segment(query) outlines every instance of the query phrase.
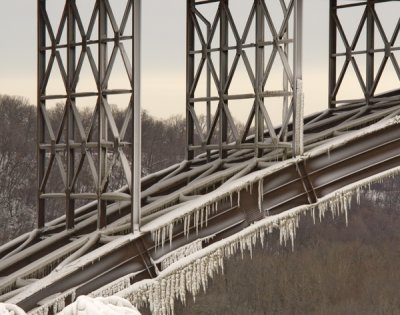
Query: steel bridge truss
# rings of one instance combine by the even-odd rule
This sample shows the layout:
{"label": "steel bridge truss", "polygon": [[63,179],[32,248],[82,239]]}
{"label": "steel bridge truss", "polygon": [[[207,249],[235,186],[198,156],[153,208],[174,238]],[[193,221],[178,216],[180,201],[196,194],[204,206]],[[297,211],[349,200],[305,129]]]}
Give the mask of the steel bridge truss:
{"label": "steel bridge truss", "polygon": [[[302,0],[276,0],[276,5],[280,5],[282,18],[279,22],[271,16],[270,3],[264,0],[248,0],[252,5],[249,12],[242,12],[248,17],[243,32],[239,31],[231,11],[229,0],[212,1],[188,0],[187,5],[187,95],[186,103],[187,113],[187,149],[188,159],[193,159],[196,153],[219,150],[221,158],[225,158],[229,149],[253,149],[258,158],[270,149],[283,148],[297,154],[302,154],[302,127],[303,109],[302,86]],[[247,108],[248,116],[242,134],[231,112],[229,101],[252,99],[252,106]],[[252,89],[243,94],[230,90],[232,80],[239,75],[248,76]],[[281,78],[282,88],[278,90],[270,90],[270,76],[272,67],[277,63],[284,65]],[[269,100],[274,97],[282,98],[282,117],[279,130],[272,122],[271,112],[279,109],[270,107]],[[215,6],[215,2],[219,3],[213,18],[208,18],[202,13],[203,7]],[[199,87],[199,81],[203,74],[206,78],[206,93]],[[237,68],[240,61],[244,63],[246,74],[238,73]],[[202,126],[199,112],[206,112],[206,125]],[[288,125],[293,122],[293,134],[288,138]],[[289,49],[293,49],[293,60],[290,60]],[[218,103],[213,113],[212,102]],[[250,57],[254,52],[255,58],[253,63]],[[254,39],[249,33],[254,29]],[[229,58],[234,58],[230,66]],[[293,24],[293,32],[289,26]],[[266,48],[272,47],[271,52]],[[219,64],[219,69],[214,65]]]}
{"label": "steel bridge truss", "polygon": [[[98,228],[106,226],[106,202],[133,198],[132,190],[140,177],[140,155],[131,143],[135,140],[137,146],[140,136],[139,79],[140,1],[126,0],[121,21],[117,19],[113,11],[113,1],[105,0],[94,1],[89,19],[85,21],[81,14],[81,5],[86,11],[90,6],[90,2],[75,0],[65,0],[60,19],[52,22],[51,15],[55,13],[47,8],[46,0],[38,0],[38,177],[39,181],[38,204],[38,226],[43,227],[45,223],[46,203],[51,199],[65,199],[66,229],[74,228],[75,200],[98,200]],[[113,68],[118,55],[122,60],[130,87],[126,89],[109,89],[109,81],[113,74]],[[126,95],[129,100],[124,121],[118,126],[108,99],[110,95]],[[89,64],[95,89],[83,92],[77,89],[85,62]],[[109,184],[111,175],[120,170],[130,190],[123,192],[110,192]],[[95,99],[90,123],[84,125],[78,102],[85,102],[89,98]],[[55,100],[62,105],[62,121],[53,122],[50,116],[48,103]],[[58,79],[64,88],[61,94],[54,95],[48,89],[48,83]],[[91,177],[91,183],[85,185],[80,182],[81,177]],[[57,188],[48,178],[57,177],[61,183]],[[134,157],[136,162],[132,168],[128,157]],[[58,71],[61,75],[55,80],[52,75]],[[134,118],[136,122],[131,126]]]}
{"label": "steel bridge truss", "polygon": [[[351,190],[357,194],[363,186],[399,172],[400,156],[399,118],[400,110],[400,89],[360,101],[348,102],[342,106],[335,104],[323,112],[312,114],[304,119],[304,156],[283,161],[290,150],[285,145],[270,152],[262,146],[257,147],[256,138],[248,137],[249,141],[238,145],[225,144],[220,148],[203,145],[204,153],[143,178],[141,182],[142,220],[141,232],[131,235],[132,202],[139,198],[122,198],[131,195],[132,187],[128,185],[114,194],[106,192],[83,197],[97,199],[78,208],[75,213],[65,215],[47,223],[45,229],[36,229],[0,247],[0,302],[14,303],[33,314],[54,313],[80,295],[87,295],[95,291],[121,293],[119,284],[129,286],[139,281],[152,278],[157,282],[158,272],[163,269],[162,260],[173,252],[191,244],[200,242],[200,251],[251,226],[268,216],[272,217],[299,206],[315,206],[329,196],[347,199]],[[65,100],[63,121],[56,136],[53,131],[51,119],[46,110],[46,101],[54,97],[45,93],[45,81],[49,79],[45,55],[48,51],[53,64],[63,65],[59,50],[82,46],[85,40],[78,44],[70,40],[65,48],[60,42],[62,30],[53,35],[46,15],[45,0],[39,0],[40,8],[39,35],[39,77],[40,81],[39,108],[40,138],[39,148],[42,176],[40,181],[46,181],[50,162],[62,169],[67,185],[69,176],[78,177],[78,173],[68,173],[67,157],[93,159],[93,173],[98,175],[102,164],[96,158],[105,147],[106,155],[114,158],[123,145],[95,137],[83,142],[78,113],[73,100],[85,96],[72,91],[74,86],[66,84],[66,95],[58,98]],[[99,78],[99,90],[92,93],[99,98],[93,120],[101,121],[101,109],[108,124],[112,123],[107,97],[111,91],[102,89]],[[44,200],[57,197],[63,198],[70,206],[77,192],[48,194],[41,189],[41,206],[44,207]],[[60,29],[71,16],[80,24],[74,0],[67,3]],[[90,55],[89,48],[96,47],[109,40],[116,45],[117,39],[92,39],[88,30],[85,54]],[[199,207],[209,207],[211,201],[215,206],[203,224],[198,225]],[[170,233],[164,233],[166,246],[158,248],[154,232],[159,233],[173,222]],[[341,28],[336,11],[347,6],[331,6],[331,21],[336,20],[337,27],[330,30],[331,34]],[[106,11],[95,5],[92,16],[110,12],[108,0],[95,0],[97,4],[105,4]],[[209,57],[202,57],[210,69],[210,76],[215,76],[212,62]],[[47,27],[52,45],[48,49],[43,41]],[[64,70],[67,83],[70,74],[80,72],[78,67]],[[99,212],[99,206],[107,198],[107,211]],[[138,108],[131,100],[128,115]],[[197,14],[192,1],[188,14]],[[75,127],[74,133],[62,132],[69,126]],[[109,225],[99,231],[99,224],[105,220]],[[388,61],[397,49],[393,46],[388,54]],[[263,156],[255,158],[255,150],[262,150]],[[288,140],[294,129],[288,123]],[[220,0],[219,10],[227,4],[226,0]],[[45,208],[40,208],[41,219],[43,224]],[[218,99],[220,109],[226,112],[224,104]],[[197,1],[196,5],[207,4],[213,1]],[[340,57],[331,55],[331,72],[334,60]],[[372,2],[367,8],[374,17]],[[398,35],[399,21],[393,38]],[[68,15],[68,10],[75,11],[74,15]],[[126,13],[133,7],[128,3]],[[225,149],[227,156],[221,160]],[[362,5],[357,2],[348,6]],[[191,146],[192,153],[198,149]],[[188,23],[196,22],[193,17]],[[139,82],[133,82],[136,89]],[[67,54],[72,59],[72,51]],[[254,110],[260,109],[256,103]]]}
{"label": "steel bridge truss", "polygon": [[[388,98],[387,95],[383,97],[377,93],[377,88],[382,80],[382,76],[388,69],[390,63],[393,67],[395,75],[400,81],[400,73],[399,58],[394,54],[400,50],[400,19],[398,19],[392,32],[383,26],[384,16],[379,14],[378,7],[387,5],[390,1],[393,6],[397,5],[394,11],[399,10],[398,2],[387,0],[378,0],[356,1],[351,2],[340,0],[330,0],[330,36],[329,55],[330,59],[329,68],[329,104],[330,108],[345,104],[359,104],[366,103],[364,110],[368,110],[369,106]],[[355,87],[353,91],[357,90],[356,86],[359,85],[361,98],[355,99],[344,99],[340,97],[340,92],[345,89],[344,79],[349,76],[352,71],[356,80],[353,82]],[[352,24],[352,29],[356,29],[353,37],[344,26],[339,14],[346,12],[354,12],[348,10],[355,10],[352,18],[357,20],[357,14],[362,13],[358,24],[355,28]]]}

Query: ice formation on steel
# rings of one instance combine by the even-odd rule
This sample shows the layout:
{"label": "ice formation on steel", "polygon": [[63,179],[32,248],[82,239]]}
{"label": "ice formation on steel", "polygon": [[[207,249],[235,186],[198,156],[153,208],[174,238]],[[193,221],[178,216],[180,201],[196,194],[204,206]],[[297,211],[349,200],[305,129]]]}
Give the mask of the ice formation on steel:
{"label": "ice formation on steel", "polygon": [[[275,229],[279,229],[280,237],[280,245],[286,245],[289,241],[293,247],[301,215],[311,214],[315,221],[315,214],[317,210],[321,221],[329,211],[332,216],[345,215],[347,224],[348,220],[348,212],[354,194],[358,203],[363,189],[370,189],[371,184],[382,182],[384,178],[392,177],[400,173],[400,167],[398,167],[360,181],[345,187],[319,200],[316,204],[300,206],[277,215],[267,217],[232,236],[197,251],[195,247],[192,254],[173,263],[159,274],[157,278],[138,282],[116,294],[127,299],[139,308],[148,302],[153,315],[168,315],[174,313],[175,300],[179,299],[185,304],[187,291],[195,297],[200,291],[206,289],[209,279],[219,272],[223,272],[223,261],[240,251],[243,255],[246,250],[251,253],[258,240],[264,245],[265,237]],[[193,243],[194,248],[196,243]]]}

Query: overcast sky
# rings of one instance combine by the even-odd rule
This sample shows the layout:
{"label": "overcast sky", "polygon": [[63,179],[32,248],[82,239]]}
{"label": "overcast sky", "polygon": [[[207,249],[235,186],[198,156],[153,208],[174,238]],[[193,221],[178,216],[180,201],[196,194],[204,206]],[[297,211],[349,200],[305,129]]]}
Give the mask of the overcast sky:
{"label": "overcast sky", "polygon": [[[184,114],[185,104],[185,8],[186,0],[143,0],[143,108],[158,117],[167,117],[174,114]],[[29,99],[31,103],[35,105],[36,93],[36,0],[18,0],[6,1],[2,0],[0,15],[0,36],[1,40],[0,61],[0,94],[20,95]],[[320,109],[326,108],[327,99],[328,57],[328,0],[305,0],[304,33],[304,70],[306,109],[308,113]],[[384,25],[388,24],[388,29],[393,28],[398,18],[399,7],[398,2],[381,9]],[[358,18],[350,13],[343,16],[344,27],[352,24]],[[54,1],[64,2],[61,0],[48,0],[48,4]],[[231,0],[237,3],[248,0]],[[348,88],[350,94],[355,87]],[[389,78],[388,83],[397,79]],[[82,1],[93,2],[93,0],[78,0]],[[272,3],[276,0],[267,0]]]}

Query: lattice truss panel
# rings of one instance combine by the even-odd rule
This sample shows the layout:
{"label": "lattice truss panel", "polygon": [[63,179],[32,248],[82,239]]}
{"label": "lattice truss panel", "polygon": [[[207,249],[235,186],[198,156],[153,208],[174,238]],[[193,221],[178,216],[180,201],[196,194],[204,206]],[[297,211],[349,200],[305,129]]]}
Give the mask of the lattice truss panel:
{"label": "lattice truss panel", "polygon": [[[66,207],[67,228],[74,227],[75,200],[99,200],[98,227],[106,225],[106,203],[110,200],[131,199],[131,193],[110,193],[126,183],[131,189],[132,176],[130,158],[134,152],[131,143],[132,136],[133,94],[132,44],[133,34],[133,0],[76,0],[54,1],[38,0],[38,95],[39,209],[39,228],[45,224],[45,213],[52,207]],[[114,104],[125,111],[125,115],[116,117],[113,108]],[[123,174],[124,182],[115,182],[113,174]]]}
{"label": "lattice truss panel", "polygon": [[251,149],[259,156],[270,150],[280,148],[291,149],[293,114],[303,115],[297,108],[294,93],[301,77],[300,65],[296,64],[295,58],[302,55],[296,42],[294,29],[301,31],[301,10],[297,8],[303,2],[294,0],[233,0],[203,1],[189,0],[187,15],[187,112],[188,134],[188,155],[190,160],[197,153],[218,149],[222,158],[226,157],[227,151],[234,148]]}
{"label": "lattice truss panel", "polygon": [[360,1],[330,0],[330,75],[329,98],[330,108],[339,105],[353,103],[366,103],[372,105],[391,96],[390,90],[399,90],[400,86],[400,17],[393,19],[386,16],[396,14],[400,16],[400,1],[380,1],[374,0]]}

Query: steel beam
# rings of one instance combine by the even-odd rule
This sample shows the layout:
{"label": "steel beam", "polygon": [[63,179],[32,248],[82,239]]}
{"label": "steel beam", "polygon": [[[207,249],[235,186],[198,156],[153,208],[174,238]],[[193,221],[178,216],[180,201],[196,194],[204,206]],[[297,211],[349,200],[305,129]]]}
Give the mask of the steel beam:
{"label": "steel beam", "polygon": [[194,92],[191,88],[194,82],[195,60],[195,55],[190,52],[195,51],[195,31],[193,22],[192,18],[194,7],[195,0],[188,0],[186,6],[187,4],[186,23],[186,89],[186,122],[187,156],[186,155],[187,160],[192,160],[194,157],[194,151],[189,148],[195,144],[194,139],[194,120],[191,113],[194,108],[194,102],[190,100],[194,99]]}
{"label": "steel beam", "polygon": [[229,42],[228,37],[229,31],[228,27],[229,27],[227,12],[229,8],[229,0],[220,0],[220,11],[219,9],[220,17],[220,58],[219,81],[220,84],[219,89],[219,118],[219,148],[220,158],[226,158],[227,152],[223,147],[223,145],[227,144],[228,138],[228,122],[226,109],[228,106],[228,101],[224,99],[224,95],[228,95],[228,88],[226,87],[228,76],[228,52],[227,47],[229,46]]}
{"label": "steel beam", "polygon": [[334,93],[336,87],[337,77],[337,62],[336,58],[337,48],[337,30],[335,17],[337,16],[337,0],[330,0],[329,15],[329,75],[328,98],[328,104],[330,109],[336,107],[335,101],[337,96]]}
{"label": "steel beam", "polygon": [[66,3],[67,9],[67,77],[68,84],[67,89],[66,110],[67,120],[66,145],[67,161],[66,165],[67,169],[67,183],[65,192],[66,200],[66,226],[68,230],[74,227],[74,220],[75,200],[71,198],[71,194],[75,193],[73,179],[74,181],[75,161],[75,149],[71,145],[75,140],[75,121],[72,107],[76,99],[73,95],[76,91],[74,87],[74,81],[76,65],[76,47],[73,45],[76,41],[76,29],[75,18],[73,12],[73,5],[75,4],[75,0],[71,0]]}
{"label": "steel beam", "polygon": [[303,154],[304,146],[303,141],[304,125],[303,127],[304,108],[303,81],[302,59],[303,43],[303,0],[296,0],[294,4],[294,83],[294,97],[293,102],[294,102],[293,125],[293,152],[295,156]]}
{"label": "steel beam", "polygon": [[46,45],[46,28],[44,18],[42,12],[46,10],[46,0],[37,0],[37,17],[38,21],[37,26],[38,41],[37,46],[37,99],[37,144],[38,174],[38,191],[37,195],[38,223],[37,221],[38,228],[43,228],[45,224],[45,199],[41,198],[41,194],[46,192],[41,188],[45,175],[45,170],[46,152],[40,148],[40,144],[45,142],[45,124],[42,109],[45,107],[46,101],[41,99],[41,91],[44,84],[46,68],[46,51],[43,49]]}
{"label": "steel beam", "polygon": [[262,95],[263,88],[262,83],[264,74],[265,64],[265,59],[264,52],[265,48],[263,44],[265,41],[265,18],[262,4],[262,0],[257,0],[256,3],[256,57],[255,82],[255,95],[256,99],[255,106],[256,104],[255,119],[255,147],[256,149],[255,156],[260,158],[263,154],[263,149],[259,147],[264,141],[264,120],[263,113],[261,108],[261,104],[263,104],[265,99]]}
{"label": "steel beam", "polygon": [[375,4],[373,0],[368,0],[366,9],[367,11],[367,28],[366,37],[367,35],[366,43],[367,47],[366,48],[367,52],[366,59],[367,64],[366,65],[366,106],[370,105],[370,100],[374,95],[373,86],[375,78],[374,63],[375,56],[374,52],[375,42],[375,23],[373,13],[375,10]]}
{"label": "steel beam", "polygon": [[105,109],[107,105],[107,95],[102,92],[107,89],[108,84],[105,80],[105,75],[108,63],[107,35],[108,21],[105,2],[104,0],[99,0],[98,31],[99,36],[98,53],[98,65],[99,69],[98,74],[98,80],[99,84],[98,89],[99,94],[98,97],[99,112],[98,121],[98,174],[97,193],[98,209],[98,229],[102,228],[107,225],[106,218],[106,201],[102,200],[101,196],[105,190],[102,186],[103,180],[106,179],[107,159],[107,148],[105,145],[108,139],[108,126]]}
{"label": "steel beam", "polygon": [[133,233],[138,232],[140,228],[141,212],[141,10],[141,0],[134,0],[133,17],[134,22],[133,31],[134,40],[133,45],[134,57],[133,55],[134,65],[134,85],[133,120],[132,137],[133,141],[132,150],[133,163],[132,172],[132,185],[131,183],[132,190],[131,194],[132,198],[132,223]]}

